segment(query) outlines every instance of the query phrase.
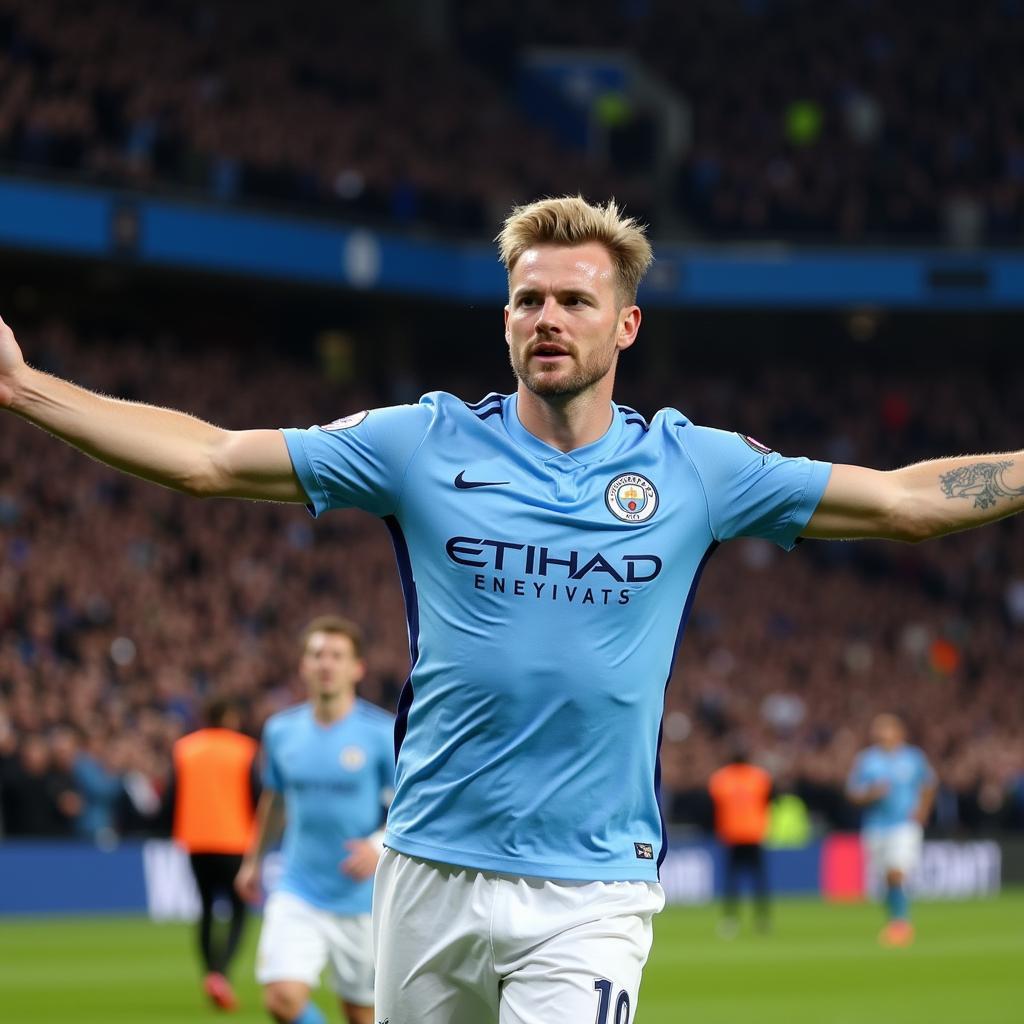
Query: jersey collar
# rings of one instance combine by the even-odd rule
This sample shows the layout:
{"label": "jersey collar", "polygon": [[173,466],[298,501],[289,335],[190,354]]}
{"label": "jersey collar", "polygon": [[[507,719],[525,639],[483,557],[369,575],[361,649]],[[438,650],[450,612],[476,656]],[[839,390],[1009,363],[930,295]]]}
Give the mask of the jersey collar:
{"label": "jersey collar", "polygon": [[612,403],[612,421],[605,434],[593,442],[569,452],[563,452],[541,440],[526,429],[519,419],[517,408],[517,394],[512,394],[504,404],[502,416],[507,432],[518,445],[546,463],[558,460],[564,463],[570,461],[582,465],[597,463],[609,457],[618,447],[623,430],[622,412]]}

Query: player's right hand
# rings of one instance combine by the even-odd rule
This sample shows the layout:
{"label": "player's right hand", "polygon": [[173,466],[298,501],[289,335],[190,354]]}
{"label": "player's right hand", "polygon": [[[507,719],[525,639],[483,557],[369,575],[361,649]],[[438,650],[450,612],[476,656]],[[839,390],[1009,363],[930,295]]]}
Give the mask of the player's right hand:
{"label": "player's right hand", "polygon": [[869,802],[876,802],[885,798],[889,794],[890,787],[887,782],[881,781],[874,784],[868,789],[866,795]]}
{"label": "player's right hand", "polygon": [[259,902],[262,896],[260,864],[244,860],[235,879],[234,885],[237,893],[244,901],[255,904]]}
{"label": "player's right hand", "polygon": [[25,367],[25,361],[20,348],[11,329],[0,318],[0,407],[8,407],[14,399],[15,381],[17,374]]}

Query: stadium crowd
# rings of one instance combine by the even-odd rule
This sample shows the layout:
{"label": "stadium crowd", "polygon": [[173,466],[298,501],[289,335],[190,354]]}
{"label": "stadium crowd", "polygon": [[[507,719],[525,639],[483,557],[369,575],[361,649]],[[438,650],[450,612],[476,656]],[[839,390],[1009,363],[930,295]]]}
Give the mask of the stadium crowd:
{"label": "stadium crowd", "polygon": [[[498,222],[512,201],[571,191],[618,196],[632,212],[669,231],[693,229],[709,237],[1014,242],[1024,231],[1024,93],[1017,70],[1024,43],[1023,0],[939,0],[927,6],[844,0],[824,6],[812,0],[604,0],[595,4],[461,0],[427,5],[303,3],[302,18],[273,0],[250,0],[240,18],[229,4],[212,0],[72,0],[0,0],[0,162],[33,173],[52,168],[116,186],[182,188],[212,199],[300,204],[316,211],[389,224],[477,232]],[[521,53],[538,45],[626,52],[686,101],[692,113],[692,137],[675,171],[674,196],[662,195],[649,168],[627,159],[607,168],[529,121],[517,100]],[[643,120],[627,98],[618,116]]]}
{"label": "stadium crowd", "polygon": [[841,0],[825,5],[809,0],[609,0],[598,5],[599,16],[580,17],[579,5],[528,0],[513,7],[496,0],[459,0],[464,54],[483,53],[491,66],[511,66],[516,52],[530,45],[626,50],[689,102],[692,113],[692,145],[679,167],[676,203],[687,219],[711,237],[783,237],[857,241],[882,239],[1012,242],[1024,233],[1024,90],[1018,70],[1024,39],[1024,4],[1017,0],[939,0],[926,6],[871,0]]}
{"label": "stadium crowd", "polygon": [[47,168],[77,172],[97,182],[135,187],[180,186],[216,199],[287,203],[350,218],[369,218],[401,227],[422,223],[472,232],[492,225],[516,197],[552,188],[551,164],[578,188],[611,191],[611,182],[578,155],[548,139],[541,145],[522,145],[530,129],[496,84],[478,69],[425,44],[381,5],[341,5],[314,0],[303,4],[302,18],[275,0],[250,0],[239,18],[228,4],[183,0],[151,5],[123,0],[0,0],[0,160],[36,173]]}
{"label": "stadium crowd", "polygon": [[[240,699],[253,734],[270,713],[300,698],[296,643],[299,628],[316,613],[343,611],[366,627],[370,670],[362,695],[392,710],[408,668],[405,620],[390,543],[382,524],[357,512],[333,513],[315,524],[299,507],[189,499],[117,474],[11,419],[0,433],[0,804],[6,835],[78,835],[100,840],[155,829],[173,740],[195,726],[203,695],[217,691]],[[852,812],[842,797],[842,784],[871,717],[882,709],[902,712],[939,772],[942,786],[934,824],[945,832],[1024,826],[1024,561],[1019,522],[1010,522],[926,545],[807,543],[785,557],[768,543],[744,540],[725,545],[709,564],[667,696],[663,751],[663,794],[670,819],[695,821],[707,778],[741,738],[781,787],[798,791],[823,825],[850,825]],[[953,371],[916,368],[815,374],[783,356],[724,371],[695,369],[621,389],[646,414],[671,401],[699,422],[754,432],[783,452],[887,468],[931,455],[1012,446],[1016,440],[1015,375],[996,363]],[[33,361],[96,389],[187,409],[226,426],[307,425],[394,398],[335,382],[322,364],[195,338],[187,351],[169,335],[128,339],[54,323],[19,332]],[[465,383],[465,398],[478,399],[486,388]],[[414,391],[419,383],[410,369],[403,388]]]}

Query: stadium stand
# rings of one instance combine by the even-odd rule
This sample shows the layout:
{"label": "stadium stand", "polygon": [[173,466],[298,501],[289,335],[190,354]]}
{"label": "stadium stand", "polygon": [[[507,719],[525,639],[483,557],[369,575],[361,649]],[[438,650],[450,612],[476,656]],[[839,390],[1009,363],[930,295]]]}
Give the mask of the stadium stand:
{"label": "stadium stand", "polygon": [[[513,201],[570,190],[618,197],[657,229],[698,233],[711,238],[1012,243],[1024,229],[1024,93],[1012,84],[1024,41],[1024,5],[1018,0],[937,0],[923,20],[913,5],[870,0],[839,0],[824,11],[812,0],[607,0],[597,3],[454,1],[430,34],[419,30],[416,17],[396,18],[391,5],[339,5],[309,0],[300,19],[270,0],[247,3],[245,18],[233,18],[229,4],[188,0],[146,5],[122,0],[1,0],[0,5],[0,162],[23,173],[58,172],[113,185],[177,190],[214,200],[281,204],[403,228],[422,226],[464,233],[490,231]],[[627,156],[643,134],[642,114],[619,96],[624,143],[610,168],[530,121],[516,100],[522,56],[536,46],[633,54],[691,110],[691,143],[682,149],[670,183],[658,182]]]}
{"label": "stadium stand", "polygon": [[266,0],[246,4],[244,18],[234,19],[229,6],[185,0],[156,5],[107,0],[67,3],[2,0],[0,18],[0,160],[23,171],[67,171],[91,181],[137,188],[170,187],[218,200],[285,204],[349,218],[367,218],[401,227],[423,224],[467,232],[487,230],[511,200],[544,192],[561,180],[597,192],[612,191],[610,180],[548,135],[539,141],[494,82],[476,68],[418,41],[375,5],[340,5],[311,0],[297,19],[286,6]]}
{"label": "stadium stand", "polygon": [[668,82],[692,106],[692,147],[679,166],[676,201],[681,215],[713,237],[779,237],[860,241],[884,238],[1007,242],[1020,238],[1024,221],[1024,93],[1012,83],[1024,39],[1024,6],[1017,0],[945,0],[929,5],[926,19],[913,4],[890,4],[880,0],[840,0],[824,9],[812,0],[698,0],[681,5],[667,0],[621,0],[599,4],[599,14],[580,17],[580,5],[528,0],[512,7],[497,0],[460,0],[461,36],[466,57],[483,52],[490,67],[514,67],[517,53],[538,44],[603,51],[614,48],[642,54],[645,67]]}
{"label": "stadium stand", "polygon": [[[293,673],[295,633],[312,614],[343,608],[367,627],[371,672],[364,696],[392,708],[407,670],[405,621],[390,544],[382,526],[360,513],[334,513],[315,525],[298,508],[191,500],[117,475],[13,421],[0,437],[0,793],[7,833],[104,835],[152,830],[173,740],[195,724],[201,695],[215,688],[247,702],[250,730],[301,693]],[[850,824],[840,787],[872,714],[893,707],[905,714],[942,777],[935,827],[946,832],[1024,827],[1024,651],[1017,639],[1024,622],[1024,563],[1015,522],[921,546],[807,543],[788,557],[759,541],[725,545],[709,565],[668,694],[663,754],[665,809],[677,821],[699,820],[698,792],[738,735],[785,786],[794,786],[823,824]],[[629,399],[645,413],[670,400],[699,422],[755,431],[783,452],[887,467],[950,450],[989,450],[1012,440],[1017,416],[1013,379],[996,353],[975,358],[972,368],[924,370],[913,365],[813,374],[799,355],[779,352],[770,360],[628,382]],[[55,322],[20,334],[35,361],[96,389],[188,409],[228,426],[302,425],[394,399],[394,394],[333,384],[321,366],[281,351],[233,348],[212,337],[191,338],[187,349],[168,332],[130,336]],[[483,381],[459,389],[471,401],[488,390]],[[411,369],[403,385],[407,396],[421,385]]]}

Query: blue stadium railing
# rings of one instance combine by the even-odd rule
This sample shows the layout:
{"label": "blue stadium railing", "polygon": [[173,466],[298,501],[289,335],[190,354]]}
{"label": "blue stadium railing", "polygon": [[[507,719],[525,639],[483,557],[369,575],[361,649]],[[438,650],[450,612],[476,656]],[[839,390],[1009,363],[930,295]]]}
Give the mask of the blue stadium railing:
{"label": "blue stadium railing", "polygon": [[[492,245],[428,241],[356,227],[99,189],[0,177],[0,247],[102,259],[123,259],[147,265],[236,274],[379,292],[427,296],[448,301],[502,301],[506,284]],[[641,295],[644,304],[663,307],[832,308],[872,306],[897,309],[1024,310],[1024,251],[806,248],[776,245],[715,247],[659,243],[658,258]]]}

